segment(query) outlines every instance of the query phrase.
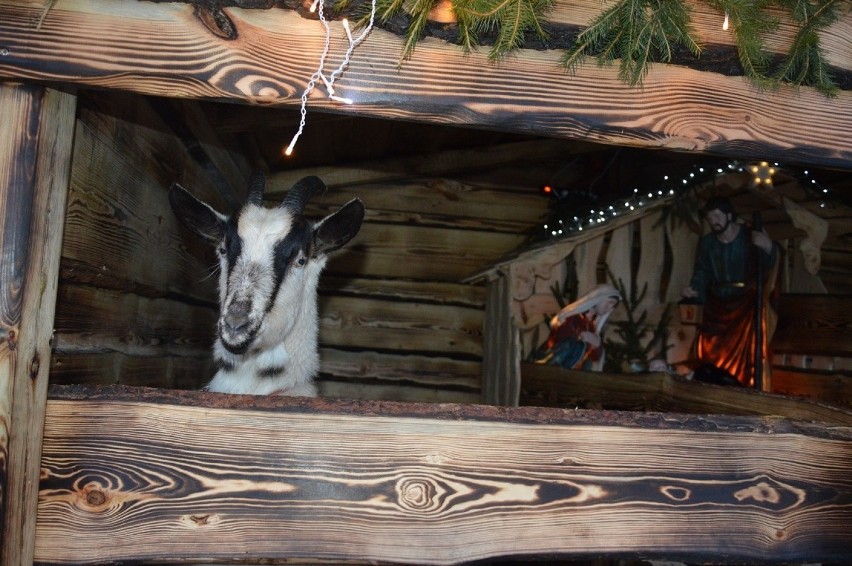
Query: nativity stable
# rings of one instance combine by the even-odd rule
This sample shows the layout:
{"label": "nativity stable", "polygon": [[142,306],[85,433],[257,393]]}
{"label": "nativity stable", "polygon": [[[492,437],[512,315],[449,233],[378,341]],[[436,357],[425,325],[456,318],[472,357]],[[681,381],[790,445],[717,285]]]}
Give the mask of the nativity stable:
{"label": "nativity stable", "polygon": [[[844,3],[826,0],[744,7],[738,2],[612,0],[404,3],[273,1],[10,0],[0,4],[0,363],[2,564],[331,563],[445,564],[541,559],[566,562],[839,563],[848,560],[852,517],[849,298],[852,294],[850,224],[852,17]],[[230,359],[213,353],[219,317],[218,262],[228,271],[243,247],[208,245],[175,216],[195,198],[228,215],[248,201],[275,210],[295,184],[315,176],[323,181],[277,227],[307,226],[299,218],[330,218],[358,198],[364,211],[302,238],[285,261],[295,271],[317,246],[329,255],[315,294],[319,398],[229,394],[200,390]],[[759,222],[779,248],[779,317],[760,390],[687,380],[696,323],[680,316],[680,290],[688,283],[700,232],[700,203],[719,194],[733,201],[739,222]],[[601,371],[570,370],[532,360],[558,310],[600,283],[618,288],[621,299],[606,321]],[[192,197],[170,205],[169,187],[184,186]],[[247,325],[248,307],[226,321],[234,331]],[[262,198],[255,188],[258,170],[266,180]]]}

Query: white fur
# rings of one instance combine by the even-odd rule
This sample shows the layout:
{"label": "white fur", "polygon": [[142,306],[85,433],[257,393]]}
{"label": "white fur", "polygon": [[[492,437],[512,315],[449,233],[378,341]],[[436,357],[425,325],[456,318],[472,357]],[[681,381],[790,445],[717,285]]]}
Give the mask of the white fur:
{"label": "white fur", "polygon": [[[205,389],[212,391],[230,393],[262,395],[278,394],[300,396],[316,396],[317,392],[313,380],[319,369],[317,306],[316,294],[320,274],[326,263],[325,256],[310,259],[304,267],[291,266],[279,288],[272,309],[264,315],[266,305],[276,290],[274,286],[273,253],[275,244],[288,234],[293,222],[285,208],[269,209],[249,205],[241,214],[238,225],[238,232],[242,240],[241,254],[228,281],[226,258],[221,258],[220,295],[223,312],[235,300],[251,296],[252,305],[250,318],[263,321],[248,351],[242,354],[234,354],[224,347],[221,337],[217,337],[214,347],[214,356],[233,368],[221,368]],[[274,375],[260,375],[263,370],[282,368]]]}

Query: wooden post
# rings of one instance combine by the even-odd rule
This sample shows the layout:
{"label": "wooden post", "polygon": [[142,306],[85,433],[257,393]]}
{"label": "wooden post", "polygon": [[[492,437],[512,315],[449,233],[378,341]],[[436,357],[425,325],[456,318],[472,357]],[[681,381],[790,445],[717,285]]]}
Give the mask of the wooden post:
{"label": "wooden post", "polygon": [[520,389],[520,347],[518,341],[518,332],[512,321],[511,297],[511,284],[508,276],[501,273],[498,277],[488,281],[486,299],[486,312],[484,326],[483,360],[482,371],[482,399],[485,404],[508,406],[517,406]]}
{"label": "wooden post", "polygon": [[75,114],[76,96],[39,86],[0,83],[0,245],[2,260],[0,264],[0,423],[0,506],[2,522],[2,540],[0,544],[0,564],[7,566],[31,564],[33,559],[38,488],[51,340]]}

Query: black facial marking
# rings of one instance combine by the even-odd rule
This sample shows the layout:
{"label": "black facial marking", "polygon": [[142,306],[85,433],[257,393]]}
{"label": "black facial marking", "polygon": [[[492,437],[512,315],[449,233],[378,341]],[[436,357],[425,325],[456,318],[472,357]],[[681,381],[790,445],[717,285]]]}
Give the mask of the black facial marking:
{"label": "black facial marking", "polygon": [[291,268],[302,267],[293,264],[299,256],[308,257],[312,236],[311,226],[301,217],[296,219],[290,232],[274,246],[274,254],[275,290],[266,309],[267,313],[271,309],[283,280]]}
{"label": "black facial marking", "polygon": [[275,366],[271,367],[263,368],[257,371],[257,376],[261,378],[272,378],[278,376],[284,372],[286,368],[283,366]]}
{"label": "black facial marking", "polygon": [[228,223],[225,231],[225,235],[222,244],[224,248],[228,264],[227,273],[229,277],[242,250],[242,240],[238,233],[237,226],[237,220],[233,218]]}

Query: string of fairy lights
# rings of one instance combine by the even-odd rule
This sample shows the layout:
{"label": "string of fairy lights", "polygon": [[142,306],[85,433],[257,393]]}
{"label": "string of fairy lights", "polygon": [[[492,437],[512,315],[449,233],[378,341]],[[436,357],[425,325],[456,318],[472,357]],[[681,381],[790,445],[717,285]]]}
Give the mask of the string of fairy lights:
{"label": "string of fairy lights", "polygon": [[584,208],[569,205],[560,207],[560,193],[549,186],[545,188],[546,193],[554,196],[553,211],[532,238],[542,240],[563,238],[605,224],[613,220],[649,207],[660,206],[705,183],[731,173],[751,173],[752,185],[766,191],[772,188],[774,175],[781,171],[798,180],[803,189],[819,199],[819,207],[824,208],[842,201],[841,195],[836,194],[818,181],[810,169],[797,170],[764,161],[747,164],[734,160],[712,164],[695,165],[683,175],[664,174],[660,181],[652,183],[652,188],[633,187],[626,196],[616,198],[607,204]]}
{"label": "string of fairy lights", "polygon": [[348,19],[342,19],[341,24],[348,40],[348,47],[340,64],[334,71],[327,75],[324,71],[331,44],[331,27],[324,11],[325,5],[324,0],[314,0],[309,9],[311,13],[317,13],[325,31],[324,47],[321,53],[317,71],[312,75],[301,97],[300,119],[299,126],[289,145],[283,152],[286,157],[292,155],[293,150],[306,125],[307,107],[308,98],[319,82],[322,82],[330,99],[344,104],[353,104],[353,99],[337,96],[334,86],[336,80],[348,66],[352,55],[357,46],[362,43],[373,29],[376,11],[376,0],[371,0],[371,9],[369,21],[359,35],[353,36]]}

